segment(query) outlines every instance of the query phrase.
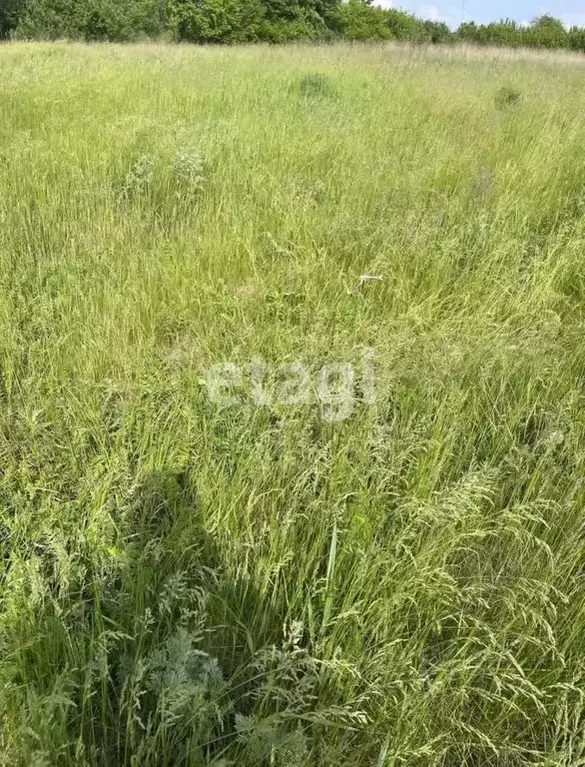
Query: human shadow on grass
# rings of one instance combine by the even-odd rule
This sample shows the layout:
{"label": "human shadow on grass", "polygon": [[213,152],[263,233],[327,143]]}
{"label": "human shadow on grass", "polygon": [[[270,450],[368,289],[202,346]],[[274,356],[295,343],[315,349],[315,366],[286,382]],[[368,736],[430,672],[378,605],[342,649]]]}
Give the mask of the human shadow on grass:
{"label": "human shadow on grass", "polygon": [[267,661],[266,648],[282,645],[282,628],[286,616],[262,599],[254,583],[248,577],[231,577],[215,539],[206,531],[203,505],[191,471],[150,473],[135,491],[131,509],[124,514],[122,524],[125,562],[119,573],[107,609],[108,619],[123,638],[109,654],[111,710],[118,720],[114,728],[123,730],[123,737],[117,734],[115,747],[106,742],[109,763],[172,764],[213,764],[228,753],[245,759],[247,764],[267,764],[272,755],[282,751],[290,765],[290,748],[301,755],[305,750],[296,730],[277,721],[261,723],[249,718],[261,693],[264,675],[274,674],[280,658],[278,652]]}

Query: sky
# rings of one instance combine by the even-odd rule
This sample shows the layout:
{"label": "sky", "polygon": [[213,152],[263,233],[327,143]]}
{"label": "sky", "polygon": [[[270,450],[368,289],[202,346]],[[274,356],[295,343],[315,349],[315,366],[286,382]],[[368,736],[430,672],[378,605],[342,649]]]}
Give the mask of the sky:
{"label": "sky", "polygon": [[574,25],[585,26],[585,0],[551,0],[548,5],[545,0],[376,0],[376,3],[384,7],[392,7],[401,8],[424,18],[443,21],[456,28],[461,22],[463,16],[466,21],[487,22],[509,17],[519,22],[528,22],[538,16],[549,13],[562,20],[568,26]]}

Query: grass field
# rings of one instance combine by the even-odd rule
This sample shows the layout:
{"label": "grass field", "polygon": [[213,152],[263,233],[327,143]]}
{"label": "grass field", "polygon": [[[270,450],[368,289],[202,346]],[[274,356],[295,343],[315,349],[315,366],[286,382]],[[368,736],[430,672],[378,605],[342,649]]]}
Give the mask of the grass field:
{"label": "grass field", "polygon": [[[585,764],[585,474],[585,123],[584,58],[382,47],[196,48],[149,45],[126,47],[58,44],[6,44],[0,48],[0,507],[0,765],[169,765],[572,767]],[[278,394],[284,364],[304,366],[305,401],[293,404]],[[210,394],[210,371],[223,362],[242,372],[223,404]],[[323,397],[321,373],[340,367]],[[260,399],[254,369],[268,382]],[[373,364],[376,391],[364,393]]]}

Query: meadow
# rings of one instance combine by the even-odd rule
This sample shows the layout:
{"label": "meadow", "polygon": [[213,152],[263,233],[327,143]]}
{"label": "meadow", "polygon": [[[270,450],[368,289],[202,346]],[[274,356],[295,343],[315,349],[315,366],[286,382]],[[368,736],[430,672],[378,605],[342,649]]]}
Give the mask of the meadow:
{"label": "meadow", "polygon": [[[585,764],[585,486],[585,120],[584,59],[576,55],[372,45],[217,47],[11,43],[0,46],[0,679],[0,765],[192,766],[575,767]],[[302,364],[313,388],[324,365],[343,364],[361,372],[366,348],[373,364],[376,396],[364,396],[361,373],[352,383],[351,408],[332,419],[313,390],[307,401],[252,397],[245,374],[225,404],[210,397],[208,371],[225,362],[238,367]]]}

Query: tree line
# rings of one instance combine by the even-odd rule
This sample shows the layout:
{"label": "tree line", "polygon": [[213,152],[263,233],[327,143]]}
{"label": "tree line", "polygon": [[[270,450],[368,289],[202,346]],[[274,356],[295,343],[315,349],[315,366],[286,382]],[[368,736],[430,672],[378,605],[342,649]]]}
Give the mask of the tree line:
{"label": "tree line", "polygon": [[560,48],[585,51],[585,29],[577,27],[567,29],[560,20],[546,14],[523,26],[509,19],[487,24],[464,23],[454,32],[444,22],[424,20],[401,10],[381,8],[372,0],[218,0],[0,0],[0,38],[29,39],[79,39],[91,41],[130,41],[145,38],[161,38],[202,43],[286,42],[296,40],[400,40],[422,43],[445,43],[468,42],[476,44],[517,47]]}

